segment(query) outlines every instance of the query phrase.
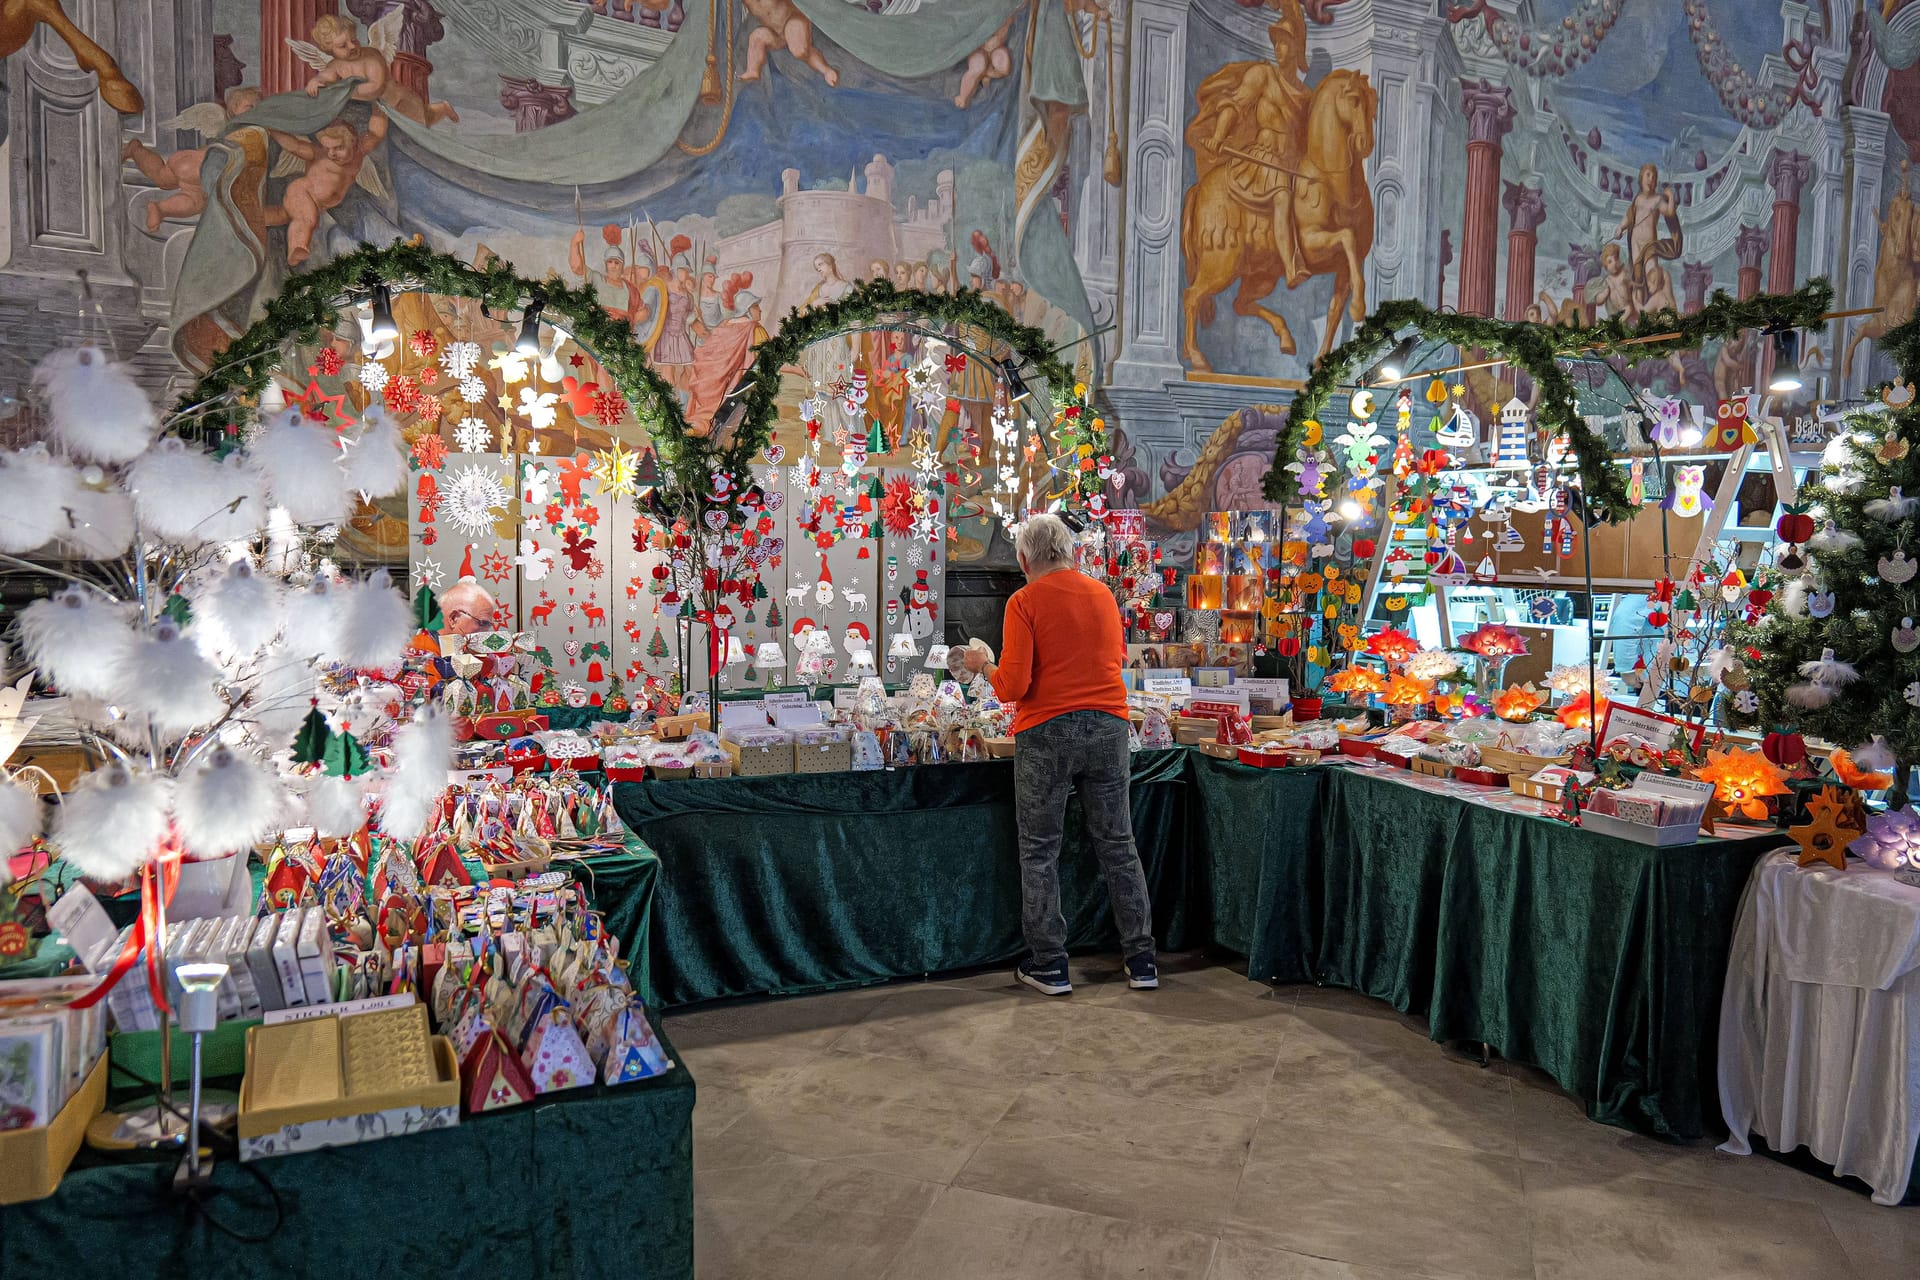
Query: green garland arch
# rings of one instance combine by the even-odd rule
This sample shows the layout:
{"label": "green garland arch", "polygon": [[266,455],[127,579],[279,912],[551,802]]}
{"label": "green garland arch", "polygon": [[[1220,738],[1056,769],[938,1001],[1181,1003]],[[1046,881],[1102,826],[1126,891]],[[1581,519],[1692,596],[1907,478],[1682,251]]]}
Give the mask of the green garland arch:
{"label": "green garland arch", "polygon": [[652,439],[661,462],[681,484],[707,472],[673,390],[648,364],[646,354],[625,324],[606,313],[590,289],[572,287],[556,277],[537,281],[520,275],[502,259],[479,268],[418,244],[398,241],[384,248],[368,245],[290,278],[281,292],[266,304],[264,316],[219,353],[215,367],[200,378],[174,409],[175,421],[208,438],[242,425],[264,391],[286,341],[314,342],[335,325],[346,300],[369,272],[397,291],[416,291],[477,300],[500,311],[518,310],[535,290],[545,295],[545,313],[595,355]]}
{"label": "green garland arch", "polygon": [[1368,365],[1388,350],[1401,330],[1412,327],[1423,337],[1487,353],[1529,373],[1539,390],[1536,418],[1541,429],[1567,436],[1576,455],[1586,501],[1596,517],[1619,521],[1631,516],[1625,480],[1577,411],[1573,382],[1555,358],[1572,354],[1656,359],[1749,329],[1814,328],[1832,304],[1833,288],[1824,278],[1815,278],[1793,294],[1759,294],[1740,301],[1719,290],[1701,310],[1684,316],[1668,310],[1644,315],[1631,327],[1613,316],[1590,325],[1554,325],[1498,320],[1438,311],[1416,300],[1388,301],[1361,323],[1353,336],[1316,363],[1304,388],[1294,397],[1275,457],[1262,485],[1267,499],[1280,502],[1290,495],[1293,480],[1283,468],[1304,441],[1305,423],[1318,417],[1338,388],[1352,385]]}
{"label": "green garland arch", "polygon": [[173,414],[176,427],[210,439],[242,426],[263,393],[288,341],[312,342],[334,326],[347,300],[369,273],[395,289],[474,299],[500,311],[518,310],[536,290],[545,296],[545,312],[595,355],[652,439],[672,489],[696,506],[705,506],[715,467],[732,474],[741,493],[752,459],[768,442],[777,414],[781,371],[814,341],[849,332],[896,327],[915,321],[971,325],[1015,352],[1024,371],[1046,382],[1057,400],[1059,388],[1073,386],[1073,375],[1039,329],[1019,323],[986,295],[970,289],[947,295],[898,289],[885,279],[866,282],[835,303],[789,312],[776,336],[761,345],[749,373],[745,416],[725,446],[690,425],[673,388],[655,372],[627,325],[606,313],[590,288],[572,286],[557,277],[536,280],[522,276],[502,259],[479,268],[417,243],[397,241],[383,248],[367,244],[325,264],[294,275],[265,308],[265,315],[219,353],[218,362],[178,401]]}
{"label": "green garland arch", "polygon": [[1044,379],[1056,404],[1062,391],[1075,385],[1072,370],[1059,358],[1042,330],[1020,323],[984,293],[969,289],[950,294],[898,289],[889,280],[875,279],[859,285],[842,299],[805,310],[791,309],[781,323],[779,332],[758,348],[745,397],[747,409],[731,443],[716,453],[719,463],[737,477],[744,477],[751,460],[766,445],[778,413],[777,396],[783,367],[797,363],[802,352],[812,343],[845,333],[898,327],[916,321],[964,325],[979,329],[1017,354],[1023,375]]}

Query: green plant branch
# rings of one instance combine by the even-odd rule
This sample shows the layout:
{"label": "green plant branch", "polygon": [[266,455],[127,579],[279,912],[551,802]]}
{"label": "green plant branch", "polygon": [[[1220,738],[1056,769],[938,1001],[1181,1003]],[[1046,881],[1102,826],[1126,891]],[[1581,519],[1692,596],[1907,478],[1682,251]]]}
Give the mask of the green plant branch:
{"label": "green plant branch", "polygon": [[[1758,294],[1741,301],[1719,290],[1701,310],[1683,316],[1666,310],[1644,315],[1633,326],[1613,316],[1589,325],[1551,325],[1499,320],[1438,311],[1417,300],[1388,301],[1360,324],[1353,336],[1316,363],[1306,384],[1290,404],[1287,424],[1262,487],[1267,498],[1278,502],[1291,495],[1292,479],[1283,468],[1305,441],[1306,422],[1317,420],[1339,388],[1351,385],[1370,363],[1390,349],[1402,329],[1413,329],[1426,338],[1501,359],[1532,376],[1538,390],[1537,425],[1551,435],[1566,435],[1576,456],[1586,502],[1595,515],[1615,521],[1631,517],[1625,479],[1612,464],[1603,440],[1589,429],[1578,411],[1574,384],[1558,360],[1574,356],[1645,360],[1662,358],[1749,329],[1814,328],[1832,304],[1833,290],[1825,279],[1814,279],[1793,294]],[[1911,347],[1920,348],[1920,333],[1907,339]]]}

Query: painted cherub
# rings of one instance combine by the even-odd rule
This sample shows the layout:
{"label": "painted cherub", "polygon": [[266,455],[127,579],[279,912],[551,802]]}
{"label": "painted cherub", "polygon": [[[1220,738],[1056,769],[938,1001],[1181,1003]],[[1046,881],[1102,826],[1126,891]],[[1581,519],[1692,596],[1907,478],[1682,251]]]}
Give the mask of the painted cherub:
{"label": "painted cherub", "polygon": [[[132,162],[146,178],[167,195],[149,201],[145,207],[145,223],[149,233],[157,233],[164,219],[194,219],[206,209],[207,200],[200,177],[206,154],[205,148],[183,149],[162,156],[137,138],[127,140],[121,158]],[[261,90],[251,86],[239,86],[228,91],[225,105],[210,102],[193,105],[161,125],[162,129],[193,130],[211,138],[220,133],[228,121],[251,110],[261,100]]]}
{"label": "painted cherub", "polygon": [[742,81],[754,81],[760,78],[770,54],[782,45],[794,57],[814,69],[830,87],[838,85],[838,71],[827,62],[814,45],[812,24],[791,0],[744,0],[745,7],[757,24],[749,33],[746,66],[738,77]]}
{"label": "painted cherub", "polygon": [[288,39],[287,47],[317,71],[305,87],[308,96],[316,96],[323,87],[351,78],[363,81],[351,92],[354,100],[380,103],[388,110],[427,126],[446,120],[458,123],[458,113],[444,101],[429,102],[389,72],[406,8],[400,5],[369,27],[368,45],[360,44],[354,20],[331,13],[318,18],[311,29],[312,43]]}
{"label": "painted cherub", "polygon": [[356,181],[367,186],[361,170],[365,160],[386,136],[388,125],[387,117],[375,110],[364,133],[339,120],[323,128],[310,140],[272,130],[270,134],[289,155],[305,162],[305,173],[288,184],[281,203],[265,210],[265,223],[268,227],[285,225],[288,229],[288,266],[299,266],[310,254],[312,237],[321,214],[338,206]]}
{"label": "painted cherub", "polygon": [[1012,63],[1007,44],[1012,24],[1019,11],[1016,9],[998,29],[979,47],[968,56],[959,91],[954,100],[955,107],[965,109],[977,91],[984,83],[1005,78],[1011,74]]}

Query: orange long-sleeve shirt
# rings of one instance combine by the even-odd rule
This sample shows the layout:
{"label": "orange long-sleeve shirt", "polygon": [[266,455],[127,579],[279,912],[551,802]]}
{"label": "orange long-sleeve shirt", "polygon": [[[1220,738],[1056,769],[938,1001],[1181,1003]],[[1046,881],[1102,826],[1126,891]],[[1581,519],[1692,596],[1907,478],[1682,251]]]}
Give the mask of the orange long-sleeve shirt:
{"label": "orange long-sleeve shirt", "polygon": [[1002,652],[990,680],[1000,700],[1017,704],[1013,728],[1015,734],[1072,711],[1092,710],[1127,719],[1126,691],[1121,675],[1125,662],[1124,635],[1116,602],[1106,588],[1078,570],[1061,570],[1046,575],[1015,592],[1006,606]]}

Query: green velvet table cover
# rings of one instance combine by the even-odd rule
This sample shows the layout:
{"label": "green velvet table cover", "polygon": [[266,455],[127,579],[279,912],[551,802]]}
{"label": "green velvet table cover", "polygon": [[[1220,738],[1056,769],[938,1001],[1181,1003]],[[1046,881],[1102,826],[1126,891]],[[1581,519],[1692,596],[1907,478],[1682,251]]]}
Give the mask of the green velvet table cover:
{"label": "green velvet table cover", "polygon": [[[173,1197],[168,1184],[176,1161],[112,1159],[84,1149],[53,1197],[0,1208],[0,1276],[242,1280],[304,1276],[599,1278],[626,1280],[692,1280],[693,1266],[692,1114],[696,1087],[687,1069],[679,1065],[653,1080],[550,1094],[529,1105],[463,1118],[457,1127],[254,1162],[282,1198],[284,1219],[268,1240],[248,1244],[209,1226]],[[268,1194],[233,1160],[216,1162],[211,1216],[240,1236],[262,1236],[274,1223]]]}
{"label": "green velvet table cover", "polygon": [[[664,1007],[730,996],[820,990],[1011,961],[1023,952],[1012,763],[996,761],[864,772],[619,783],[613,795],[623,823],[660,857],[654,908],[652,977]],[[1186,858],[1188,751],[1137,752],[1132,763],[1132,820],[1154,903],[1156,940],[1172,949],[1206,940],[1204,880]],[[1072,803],[1062,853],[1062,901],[1074,950],[1116,945],[1104,884],[1087,849],[1077,803]]]}
{"label": "green velvet table cover", "polygon": [[1318,768],[1258,768],[1192,751],[1189,758],[1195,786],[1189,821],[1193,863],[1206,873],[1214,943],[1248,957],[1248,975],[1264,981],[1297,982],[1313,980],[1311,904],[1318,899],[1317,860],[1311,856],[1319,838],[1320,799],[1325,771]]}
{"label": "green velvet table cover", "polygon": [[[1336,767],[1325,771],[1318,839],[1304,851],[1313,864],[1312,977],[1356,990],[1426,1020],[1434,1039],[1485,1042],[1511,1060],[1538,1066],[1587,1103],[1591,1118],[1666,1137],[1692,1139],[1720,1130],[1715,1054],[1720,998],[1740,895],[1759,856],[1783,843],[1779,834],[1658,849]],[[1268,950],[1290,950],[1296,938],[1259,939]]]}

